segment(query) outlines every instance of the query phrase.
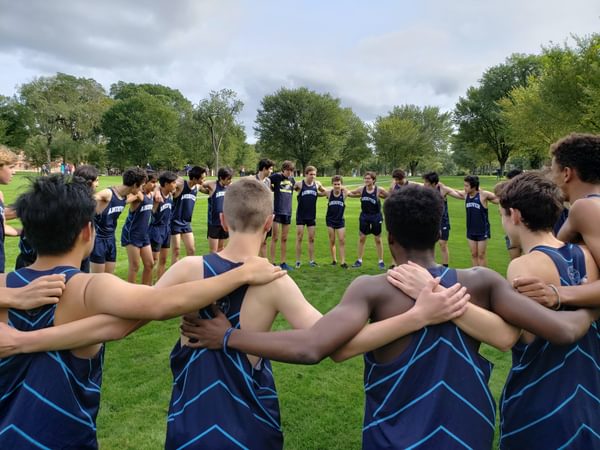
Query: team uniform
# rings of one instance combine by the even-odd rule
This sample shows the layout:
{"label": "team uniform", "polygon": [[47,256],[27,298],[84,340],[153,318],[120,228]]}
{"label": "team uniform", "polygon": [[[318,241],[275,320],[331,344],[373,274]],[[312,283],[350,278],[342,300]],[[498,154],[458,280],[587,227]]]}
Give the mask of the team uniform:
{"label": "team uniform", "polygon": [[[444,207],[443,209],[442,218],[440,226],[440,240],[448,241],[449,237],[450,229],[450,223],[448,211],[448,206],[447,197],[443,196]],[[441,196],[441,190],[439,186],[437,186],[437,189]]]}
{"label": "team uniform", "polygon": [[[263,359],[253,368],[245,354],[228,348],[218,351],[185,347],[178,341],[171,354],[171,368],[174,376],[173,389],[167,421],[166,449],[190,448],[197,449],[281,449],[283,445],[283,435],[280,427],[279,406],[270,361]],[[239,328],[239,315],[248,286],[243,286],[217,302],[219,307],[232,323],[232,327]],[[214,254],[204,255],[204,277],[209,278],[233,269],[239,265]],[[203,319],[212,317],[211,307],[200,310],[199,314]]]}
{"label": "team uniform", "polygon": [[[0,449],[97,449],[96,430],[96,418],[100,403],[100,387],[102,379],[103,348],[92,358],[75,357],[70,351],[56,351],[17,355],[0,360]],[[54,326],[55,304],[27,311],[8,309],[8,324],[18,330],[29,331]],[[66,275],[66,281],[79,272],[76,268],[60,266],[50,270],[40,271],[24,268],[7,275],[6,285],[13,288],[24,286],[40,276],[60,273]]]}
{"label": "team uniform", "polygon": [[474,241],[483,241],[491,238],[491,234],[490,225],[488,217],[488,209],[483,206],[479,192],[477,192],[475,196],[472,197],[467,194],[465,199],[466,215],[466,221],[467,239]]}
{"label": "team uniform", "polygon": [[198,186],[194,186],[194,188],[190,188],[188,182],[184,180],[183,188],[181,193],[173,202],[173,209],[171,219],[171,235],[190,233],[192,232],[191,221],[198,191]]}
{"label": "team uniform", "polygon": [[113,188],[110,188],[112,194],[110,202],[103,211],[95,216],[94,220],[95,224],[96,234],[93,251],[90,256],[90,262],[98,264],[103,264],[107,262],[116,262],[116,254],[115,231],[118,219],[125,207],[126,202],[126,198],[119,198]]}
{"label": "team uniform", "polygon": [[327,207],[326,218],[326,226],[335,229],[345,228],[345,221],[344,217],[345,205],[344,193],[345,192],[341,191],[339,196],[335,196],[333,190],[332,190],[329,195]]}
{"label": "team uniform", "polygon": [[316,206],[318,194],[317,185],[315,181],[312,185],[307,185],[304,180],[302,180],[301,188],[297,196],[298,203],[296,213],[296,226],[306,226],[311,227],[316,226]]}
{"label": "team uniform", "polygon": [[208,224],[207,237],[214,239],[224,240],[229,238],[228,232],[223,229],[220,219],[220,213],[223,212],[223,203],[226,191],[226,186],[221,185],[218,181],[215,184],[215,190],[208,200]]}
{"label": "team uniform", "polygon": [[280,173],[275,173],[270,176],[271,187],[274,193],[274,221],[284,225],[288,225],[291,223],[292,207],[292,197],[295,181],[293,177],[287,177]]}
{"label": "team uniform", "polygon": [[382,224],[383,218],[381,212],[381,203],[378,196],[378,189],[376,185],[371,193],[368,192],[366,186],[362,190],[360,201],[361,201],[361,212],[359,218],[359,231],[364,235],[372,234],[376,236],[380,236],[382,229]]}
{"label": "team uniform", "polygon": [[170,230],[171,216],[173,208],[173,200],[170,194],[165,197],[161,191],[161,195],[163,200],[160,204],[157,209],[152,215],[149,232],[150,242],[152,252],[156,253],[160,251],[161,248],[170,248]]}
{"label": "team uniform", "polygon": [[[262,181],[259,177],[257,173],[255,176],[256,180],[262,183],[270,190],[271,190],[271,182],[269,177],[265,177]],[[272,235],[272,228],[270,228],[266,234],[266,235],[265,239],[271,237]]]}
{"label": "team uniform", "polygon": [[[5,273],[5,235],[4,226],[0,226],[0,273]],[[4,224],[5,216],[5,211],[4,213],[5,208],[4,203],[0,200],[0,219]]]}
{"label": "team uniform", "polygon": [[122,246],[132,245],[138,248],[142,248],[150,245],[149,226],[152,215],[154,196],[152,193],[150,195],[144,194],[143,199],[135,210],[129,212],[128,216],[122,230],[121,241]]}
{"label": "team uniform", "polygon": [[[427,327],[413,334],[410,344],[395,360],[380,364],[375,362],[372,352],[365,354],[364,384],[366,396],[363,435],[363,449],[455,449],[459,448],[488,449],[492,447],[495,425],[495,403],[487,384],[493,365],[477,353],[477,344],[450,321],[441,324]],[[447,288],[457,282],[456,270],[444,268],[430,269],[433,276],[441,276],[441,284]]]}
{"label": "team uniform", "polygon": [[[512,355],[513,364],[500,400],[501,426],[500,448],[505,449],[587,449],[600,448],[600,415],[597,410],[600,399],[600,347],[599,320],[591,325],[586,335],[574,344],[566,345],[555,345],[538,337],[529,344],[519,343],[513,347]],[[551,258],[558,270],[562,286],[579,285],[586,275],[585,258],[580,246],[568,244],[559,249],[540,245],[530,251],[540,251]]]}

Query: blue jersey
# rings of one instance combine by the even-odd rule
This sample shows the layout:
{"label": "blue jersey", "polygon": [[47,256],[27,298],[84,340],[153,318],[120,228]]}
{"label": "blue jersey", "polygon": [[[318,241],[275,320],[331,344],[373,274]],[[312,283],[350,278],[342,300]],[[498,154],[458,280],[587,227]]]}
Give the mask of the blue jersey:
{"label": "blue jersey", "polygon": [[171,195],[164,196],[161,191],[161,196],[163,200],[159,205],[156,210],[152,215],[151,222],[151,229],[156,228],[169,229],[170,222],[173,209],[173,200]]}
{"label": "blue jersey", "polygon": [[466,223],[467,237],[484,238],[482,237],[491,238],[489,219],[488,221],[488,209],[482,205],[479,191],[474,197],[467,195],[465,199],[466,213]]}
{"label": "blue jersey", "polygon": [[226,190],[226,186],[221,185],[217,180],[215,186],[215,190],[208,200],[208,225],[215,226],[221,226],[220,213],[223,212],[223,203],[225,195]]}
{"label": "blue jersey", "polygon": [[441,222],[441,228],[445,227],[448,229],[450,228],[450,224],[448,210],[448,206],[447,199],[446,197],[442,195],[440,186],[438,184],[437,189],[438,193],[439,192],[443,199],[444,205],[442,217]]}
{"label": "blue jersey", "polygon": [[95,216],[95,220],[96,236],[99,238],[110,238],[114,237],[118,219],[125,207],[126,202],[126,198],[119,198],[114,188],[110,188],[112,193],[111,200],[103,211]]}
{"label": "blue jersey", "polygon": [[[5,236],[4,226],[0,226],[0,273],[4,273],[5,269],[5,250],[4,246]],[[5,208],[4,203],[0,200],[0,218],[2,225],[5,220],[5,214],[4,210]]]}
{"label": "blue jersey", "polygon": [[178,222],[183,224],[191,222],[192,217],[198,191],[198,186],[194,186],[194,188],[190,188],[188,182],[184,180],[182,192],[179,196],[174,199],[174,205],[172,215],[172,221]]}
{"label": "blue jersey", "polygon": [[271,186],[274,193],[274,214],[290,216],[292,215],[292,200],[293,188],[295,184],[295,181],[293,177],[287,177],[281,173],[275,173],[270,176]]}
{"label": "blue jersey", "polygon": [[[69,351],[22,354],[0,360],[0,449],[59,449],[97,449],[95,424],[100,402],[100,388],[102,377],[103,349],[94,358],[77,358]],[[8,324],[24,332],[53,326],[56,305],[46,305],[34,310],[25,311],[12,309],[8,310]],[[38,271],[26,268],[8,274],[6,281],[7,287],[22,287],[40,276],[57,273],[65,273],[68,282],[71,276],[79,272],[76,268],[62,266],[46,271]]]}
{"label": "blue jersey", "polygon": [[[363,449],[405,449],[409,448],[438,449],[462,448],[491,449],[495,427],[495,403],[487,384],[493,365],[477,353],[477,344],[450,321],[442,324],[427,327],[413,334],[410,344],[394,361],[377,364],[372,353],[365,354],[364,384],[366,397],[363,436]],[[441,276],[443,286],[452,286],[457,280],[455,269],[432,269],[433,276]]]}
{"label": "blue jersey", "polygon": [[377,220],[380,221],[381,219],[381,203],[378,196],[378,190],[377,186],[374,186],[373,191],[369,193],[366,186],[362,190],[360,201],[361,201],[361,218]]}
{"label": "blue jersey", "polygon": [[335,196],[334,192],[332,190],[329,195],[326,216],[326,222],[328,226],[337,224],[342,225],[344,224],[344,219],[345,203],[344,194],[342,190],[339,196]]}
{"label": "blue jersey", "polygon": [[148,241],[150,221],[152,217],[154,198],[154,193],[144,194],[143,198],[138,207],[134,210],[130,210],[122,230],[121,241],[122,245],[126,245]]}
{"label": "blue jersey", "polygon": [[[283,438],[280,426],[279,407],[270,362],[263,359],[253,368],[246,355],[231,349],[219,350],[191,349],[177,342],[171,354],[171,367],[174,378],[172,395],[168,415],[166,449],[189,448],[211,450],[237,448],[262,449],[282,449]],[[239,316],[247,285],[218,300],[217,305],[227,316],[233,327],[239,328]],[[208,278],[235,268],[238,264],[223,259],[216,254],[204,255],[204,277]],[[205,308],[198,313],[204,318],[212,317],[210,308]]]}
{"label": "blue jersey", "polygon": [[[593,323],[588,332],[583,338],[571,345],[554,345],[538,337],[529,344],[517,344],[512,351],[513,363],[501,399],[501,430],[500,447],[504,449],[595,449],[600,448],[600,337],[598,321]],[[585,259],[581,248],[571,243],[559,248],[543,246],[534,247],[531,251],[539,251],[549,256],[556,266],[563,286],[578,285],[586,275]]]}
{"label": "blue jersey", "polygon": [[298,201],[296,215],[297,219],[308,220],[315,220],[316,216],[316,206],[318,194],[317,185],[315,181],[312,185],[307,185],[304,180],[302,180],[301,187],[297,197]]}

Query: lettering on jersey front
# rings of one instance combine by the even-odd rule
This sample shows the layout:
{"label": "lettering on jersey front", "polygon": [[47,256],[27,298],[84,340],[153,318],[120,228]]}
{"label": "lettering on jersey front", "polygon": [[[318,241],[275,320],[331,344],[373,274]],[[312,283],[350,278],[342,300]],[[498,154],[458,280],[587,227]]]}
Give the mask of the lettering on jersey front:
{"label": "lettering on jersey front", "polygon": [[196,194],[184,194],[181,196],[182,200],[190,200],[195,201],[196,199]]}
{"label": "lettering on jersey front", "polygon": [[226,192],[227,191],[223,191],[225,190],[217,192],[213,195],[215,195],[215,197],[224,197]]}
{"label": "lettering on jersey front", "polygon": [[141,212],[147,211],[152,209],[153,207],[153,205],[151,204],[147,204],[149,205],[145,205],[141,206],[140,211]]}
{"label": "lettering on jersey front", "polygon": [[172,209],[172,204],[170,203],[165,203],[161,205],[160,210],[161,212],[165,210],[166,209]]}
{"label": "lettering on jersey front", "polygon": [[335,200],[331,200],[333,201],[329,201],[329,205],[334,206],[338,206],[342,207],[346,205],[344,203],[343,201]]}
{"label": "lettering on jersey front", "polygon": [[124,206],[114,206],[109,209],[107,214],[110,215],[116,213],[120,213],[124,210]]}
{"label": "lettering on jersey front", "polygon": [[478,203],[474,202],[467,202],[466,204],[466,208],[473,208],[480,209],[481,207],[482,206]]}
{"label": "lettering on jersey front", "polygon": [[375,198],[366,196],[362,196],[364,197],[361,197],[361,201],[368,202],[369,202],[376,205],[377,204],[377,200]]}
{"label": "lettering on jersey front", "polygon": [[318,191],[309,189],[310,190],[303,190],[301,194],[302,196],[309,195],[313,196],[317,196],[317,192]]}

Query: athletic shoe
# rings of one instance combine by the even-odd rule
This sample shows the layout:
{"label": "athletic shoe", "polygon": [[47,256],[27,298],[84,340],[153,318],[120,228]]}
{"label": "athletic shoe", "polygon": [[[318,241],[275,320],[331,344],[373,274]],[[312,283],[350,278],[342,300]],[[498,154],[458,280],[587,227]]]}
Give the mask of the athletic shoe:
{"label": "athletic shoe", "polygon": [[284,262],[285,263],[281,263],[280,266],[282,270],[291,271],[295,270],[294,269],[294,268],[288,265]]}
{"label": "athletic shoe", "polygon": [[316,267],[319,265],[314,261],[310,261],[309,264],[310,267]]}
{"label": "athletic shoe", "polygon": [[335,260],[331,262],[331,266],[336,266],[337,264],[337,260],[336,262]]}
{"label": "athletic shoe", "polygon": [[348,269],[348,267],[347,263],[343,263],[339,266],[344,269]]}
{"label": "athletic shoe", "polygon": [[386,270],[386,267],[384,262],[382,261],[381,260],[378,264],[378,268],[381,270]]}
{"label": "athletic shoe", "polygon": [[296,261],[295,266],[296,269],[299,269],[301,267],[301,263],[300,261]]}
{"label": "athletic shoe", "polygon": [[362,265],[362,261],[357,260],[351,267],[354,268],[360,268]]}

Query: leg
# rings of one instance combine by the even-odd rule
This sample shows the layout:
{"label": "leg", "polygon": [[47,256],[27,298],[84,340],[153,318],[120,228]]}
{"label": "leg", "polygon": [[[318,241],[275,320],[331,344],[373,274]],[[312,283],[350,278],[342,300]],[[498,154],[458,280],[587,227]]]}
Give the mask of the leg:
{"label": "leg", "polygon": [[90,272],[93,273],[104,273],[105,271],[105,263],[99,264],[101,263],[96,263],[90,262]]}
{"label": "leg", "polygon": [[137,283],[137,274],[139,270],[140,260],[140,249],[132,245],[127,245],[126,248],[129,263],[128,270],[128,274],[127,281],[131,283]]}
{"label": "leg", "polygon": [[192,232],[187,232],[189,233],[184,233],[181,235],[186,251],[186,256],[193,256],[195,253],[195,247],[194,236]]}
{"label": "leg", "polygon": [[227,239],[219,239],[218,242],[217,251],[219,252],[223,250],[227,242]]}
{"label": "leg", "polygon": [[286,262],[287,244],[288,235],[290,226],[289,224],[282,224],[281,235],[281,242],[280,249],[281,259],[281,263]]}
{"label": "leg", "polygon": [[209,237],[208,239],[209,251],[211,253],[216,253],[218,250],[219,252],[219,244],[220,240]]}
{"label": "leg", "polygon": [[301,261],[302,245],[305,225],[298,225],[297,223],[296,228],[296,241],[295,246],[296,254],[296,258],[297,266],[300,261]]}
{"label": "leg", "polygon": [[181,235],[179,234],[173,234],[172,236],[171,234],[171,239],[170,244],[172,252],[171,255],[171,265],[178,261],[180,253],[180,249]]}
{"label": "leg", "polygon": [[345,228],[340,228],[336,230],[338,237],[339,248],[340,260],[341,264],[346,264],[345,251]]}
{"label": "leg", "polygon": [[272,231],[272,235],[270,248],[270,252],[271,262],[275,263],[276,259],[275,258],[276,248],[277,242],[279,238],[281,228],[281,224],[277,222],[273,222]]}
{"label": "leg", "polygon": [[477,246],[478,258],[478,265],[482,266],[483,267],[487,267],[487,245],[488,239],[484,239],[486,240],[479,241]]}
{"label": "leg", "polygon": [[336,256],[335,235],[335,230],[331,227],[327,227],[328,233],[329,242],[329,246],[332,262],[336,262]]}
{"label": "leg", "polygon": [[467,239],[471,255],[472,265],[474,267],[478,265],[478,252],[477,245],[478,241],[474,241],[470,239]]}
{"label": "leg", "polygon": [[364,251],[366,239],[366,235],[362,233],[359,233],[358,250],[358,260],[362,260],[362,259],[364,255]]}
{"label": "leg", "polygon": [[375,244],[378,257],[378,261],[383,261],[383,247],[381,239],[381,234],[377,234],[379,235],[374,235]]}
{"label": "leg", "polygon": [[308,229],[308,246],[309,260],[313,262],[315,258],[314,253],[315,236],[316,232],[316,226],[309,226]]}
{"label": "leg", "polygon": [[448,240],[441,240],[441,238],[438,242],[439,244],[442,264],[447,266],[449,262]]}
{"label": "leg", "polygon": [[161,248],[159,253],[157,271],[157,280],[161,278],[161,277],[164,273],[166,269],[166,266],[169,250],[168,248]]}
{"label": "leg", "polygon": [[140,254],[142,261],[143,266],[142,279],[142,284],[148,285],[152,285],[153,260],[153,256],[150,245],[140,248]]}

